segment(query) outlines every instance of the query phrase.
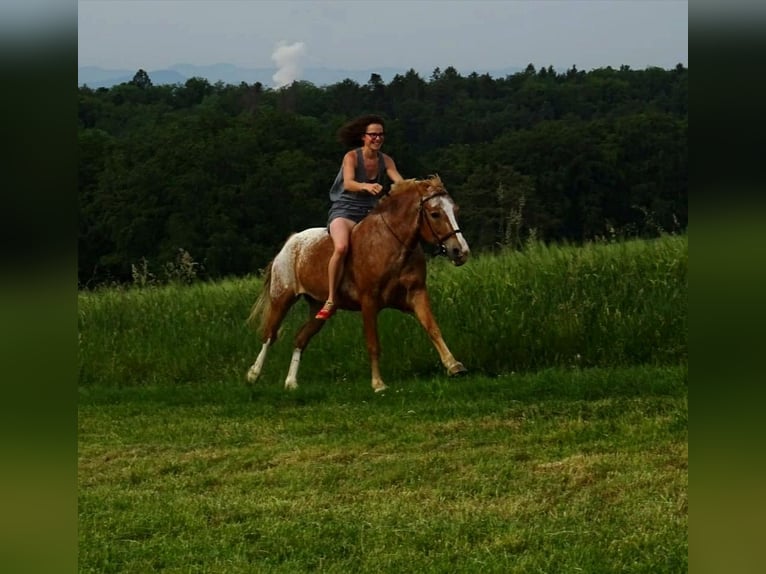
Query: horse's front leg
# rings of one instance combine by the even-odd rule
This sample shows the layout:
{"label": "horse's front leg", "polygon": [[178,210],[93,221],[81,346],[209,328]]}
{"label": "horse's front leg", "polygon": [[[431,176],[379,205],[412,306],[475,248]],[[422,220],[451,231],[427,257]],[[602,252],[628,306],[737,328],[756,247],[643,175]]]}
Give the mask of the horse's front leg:
{"label": "horse's front leg", "polygon": [[410,304],[418,320],[429,336],[440,357],[441,362],[447,370],[449,375],[453,376],[465,373],[467,370],[461,362],[457,361],[447,346],[443,338],[430,306],[430,301],[426,290],[418,290],[410,293]]}
{"label": "horse's front leg", "polygon": [[380,392],[386,390],[387,388],[383,381],[380,373],[379,360],[380,349],[378,332],[377,327],[377,317],[379,310],[378,306],[369,301],[362,301],[362,309],[363,325],[366,343],[371,366],[372,387],[375,392]]}

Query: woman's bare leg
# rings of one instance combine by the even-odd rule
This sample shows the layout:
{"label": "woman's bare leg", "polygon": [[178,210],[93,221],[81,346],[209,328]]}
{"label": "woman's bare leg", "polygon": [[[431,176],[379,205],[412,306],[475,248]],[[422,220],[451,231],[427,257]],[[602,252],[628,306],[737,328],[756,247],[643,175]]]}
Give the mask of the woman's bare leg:
{"label": "woman's bare leg", "polygon": [[337,291],[344,269],[345,259],[349,246],[351,231],[355,224],[352,220],[341,218],[335,218],[330,224],[329,229],[330,235],[333,241],[334,249],[328,263],[328,298],[324,308],[317,314],[317,318],[326,319],[334,312],[333,306],[336,298]]}

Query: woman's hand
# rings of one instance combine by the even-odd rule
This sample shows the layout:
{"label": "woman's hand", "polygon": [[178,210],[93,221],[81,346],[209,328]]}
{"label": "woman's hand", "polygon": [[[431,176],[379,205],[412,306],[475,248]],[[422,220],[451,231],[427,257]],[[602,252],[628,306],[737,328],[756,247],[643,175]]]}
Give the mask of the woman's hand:
{"label": "woman's hand", "polygon": [[369,193],[374,196],[378,195],[382,190],[383,188],[381,184],[377,183],[369,183],[365,184],[365,190]]}

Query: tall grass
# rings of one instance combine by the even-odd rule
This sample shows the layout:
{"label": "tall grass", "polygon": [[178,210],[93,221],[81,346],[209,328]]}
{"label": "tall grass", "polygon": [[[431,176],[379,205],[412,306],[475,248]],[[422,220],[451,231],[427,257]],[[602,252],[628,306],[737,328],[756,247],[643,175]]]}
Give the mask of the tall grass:
{"label": "tall grass", "polygon": [[429,283],[433,307],[450,347],[472,372],[466,379],[448,379],[428,339],[412,317],[386,310],[380,316],[385,393],[372,393],[359,313],[338,313],[304,353],[297,392],[281,389],[292,349],[290,338],[308,313],[302,301],[287,319],[282,342],[274,347],[258,385],[250,390],[241,382],[261,343],[244,323],[262,285],[257,277],[209,283],[105,289],[79,294],[80,376],[78,423],[79,572],[92,574],[164,572],[226,574],[328,572],[340,574],[589,572],[680,573],[688,570],[688,387],[686,302],[688,243],[685,237],[579,247],[533,245],[522,251],[476,257],[459,270],[438,258],[429,265]]}
{"label": "tall grass", "polygon": [[[429,262],[429,291],[435,314],[451,351],[473,372],[491,375],[553,367],[619,366],[641,364],[677,364],[687,359],[687,299],[688,239],[684,236],[665,236],[656,240],[587,245],[583,247],[530,245],[525,251],[476,256],[459,269],[440,258]],[[96,384],[125,385],[240,380],[260,347],[259,337],[244,323],[262,285],[256,276],[211,283],[102,289],[78,294],[78,310],[80,384],[87,386]],[[368,381],[369,369],[359,313],[339,312],[315,338],[304,355],[298,381]],[[387,381],[442,372],[437,355],[415,318],[387,309],[379,315],[383,378]],[[270,354],[261,379],[266,384],[281,381],[286,373],[294,334],[307,316],[307,306],[300,300],[285,321],[281,339]]]}
{"label": "tall grass", "polygon": [[459,330],[462,321],[461,351],[473,361],[473,367],[492,374],[554,366],[608,366],[652,363],[657,364],[676,363],[685,359],[687,352],[687,291],[688,241],[686,237],[667,236],[657,240],[585,245],[581,247],[534,245],[522,252],[509,251],[497,256],[480,257],[462,274],[457,271],[447,274],[443,260],[432,283],[439,291],[434,303],[439,320]]}

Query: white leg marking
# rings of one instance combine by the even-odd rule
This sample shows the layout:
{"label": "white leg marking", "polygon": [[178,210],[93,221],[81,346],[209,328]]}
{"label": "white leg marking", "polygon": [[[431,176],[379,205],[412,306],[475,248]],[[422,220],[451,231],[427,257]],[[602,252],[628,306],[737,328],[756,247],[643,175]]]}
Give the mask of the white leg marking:
{"label": "white leg marking", "polygon": [[290,390],[295,390],[298,386],[297,379],[297,375],[300,363],[301,355],[301,349],[295,348],[293,352],[287,377],[285,381],[285,389]]}
{"label": "white leg marking", "polygon": [[258,378],[260,374],[269,348],[271,344],[271,338],[263,344],[258,356],[255,362],[249,369],[247,373],[247,379],[250,383],[254,383]]}
{"label": "white leg marking", "polygon": [[379,378],[373,378],[372,382],[372,386],[375,393],[384,391],[388,389],[387,385]]}

